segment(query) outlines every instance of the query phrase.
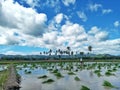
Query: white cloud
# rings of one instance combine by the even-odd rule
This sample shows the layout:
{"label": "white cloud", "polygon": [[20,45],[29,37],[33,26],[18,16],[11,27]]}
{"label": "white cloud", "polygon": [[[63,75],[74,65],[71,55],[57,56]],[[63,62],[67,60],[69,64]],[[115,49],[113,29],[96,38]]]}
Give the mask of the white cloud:
{"label": "white cloud", "polygon": [[98,10],[102,11],[102,14],[108,14],[112,12],[112,9],[104,9],[102,5],[103,4],[99,4],[95,3],[96,4],[91,3],[88,5],[89,11],[90,9],[93,13],[93,11],[97,12]]}
{"label": "white cloud", "polygon": [[21,30],[21,32],[28,34],[37,36],[41,36],[43,32],[44,33],[46,29],[46,27],[45,22],[47,21],[47,17],[46,14],[42,13],[39,14],[36,12],[31,8],[27,8],[20,6],[17,2],[15,3],[14,4],[12,0],[8,1],[9,0],[2,2],[2,10],[0,11],[1,15],[0,24],[1,26],[6,27],[13,29],[16,28],[14,29],[18,29],[18,31]]}
{"label": "white cloud", "polygon": [[89,41],[93,42],[94,41],[100,41],[98,42],[103,41],[107,40],[109,35],[108,36],[108,32],[100,30],[102,29],[95,26],[94,25],[88,33],[89,37]]}
{"label": "white cloud", "polygon": [[79,12],[81,11],[77,12],[77,13],[80,19],[81,17],[82,21],[85,21],[83,22],[87,21],[87,17],[85,13],[83,12]]}
{"label": "white cloud", "polygon": [[95,4],[90,3],[88,6],[88,8],[92,11],[99,11],[97,10],[103,6],[100,4],[95,3]]}
{"label": "white cloud", "polygon": [[33,8],[36,6],[39,6],[39,0],[21,0],[24,1]]}
{"label": "white cloud", "polygon": [[1,54],[10,55],[40,55],[40,52],[22,52],[10,50],[9,50],[6,52]]}
{"label": "white cloud", "polygon": [[103,9],[102,12],[103,14],[107,14],[112,12],[112,10],[110,9]]}
{"label": "white cloud", "polygon": [[115,28],[116,27],[120,26],[120,22],[119,21],[115,21],[114,24]]}
{"label": "white cloud", "polygon": [[79,48],[81,44],[82,46],[83,43],[81,42],[87,41],[87,35],[83,26],[78,24],[74,24],[70,22],[67,22],[66,24],[62,26],[61,31],[62,29],[62,34],[65,39],[68,43],[68,46],[70,46],[75,49],[75,48]]}
{"label": "white cloud", "polygon": [[88,33],[91,34],[95,34],[99,32],[99,28],[95,26],[94,25]]}
{"label": "white cloud", "polygon": [[98,33],[95,35],[95,38],[99,41],[104,41],[108,39],[108,32],[102,31]]}
{"label": "white cloud", "polygon": [[108,40],[104,42],[100,42],[95,44],[95,42],[93,45],[94,49],[95,47],[94,52],[96,52],[96,54],[105,54],[103,53],[108,54],[119,55],[120,51],[119,47],[120,49],[120,39],[116,39],[112,40]]}
{"label": "white cloud", "polygon": [[64,16],[61,12],[59,15],[58,13],[55,17],[56,24],[57,22],[58,24],[61,23],[62,19],[63,21],[63,16]]}
{"label": "white cloud", "polygon": [[76,0],[62,0],[62,1],[65,6],[69,6],[71,4],[75,4]]}

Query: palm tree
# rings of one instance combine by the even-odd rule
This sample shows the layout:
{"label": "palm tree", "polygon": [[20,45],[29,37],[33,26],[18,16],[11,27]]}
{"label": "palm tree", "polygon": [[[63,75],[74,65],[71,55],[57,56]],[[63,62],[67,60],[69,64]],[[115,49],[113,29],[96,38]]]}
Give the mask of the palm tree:
{"label": "palm tree", "polygon": [[48,53],[49,53],[49,57],[51,60],[51,55],[52,51],[51,48]]}
{"label": "palm tree", "polygon": [[52,52],[52,51],[50,48],[49,53],[50,56]]}
{"label": "palm tree", "polygon": [[59,48],[57,52],[60,54],[58,56],[60,60],[61,58],[61,50]]}
{"label": "palm tree", "polygon": [[72,59],[74,54],[74,53],[75,52],[71,51]]}
{"label": "palm tree", "polygon": [[88,46],[88,51],[92,52],[90,51],[92,51],[92,46]]}
{"label": "palm tree", "polygon": [[71,49],[68,45],[67,50],[67,51],[70,56],[70,51]]}
{"label": "palm tree", "polygon": [[42,52],[40,52],[40,55],[42,55]]}
{"label": "palm tree", "polygon": [[92,46],[88,46],[88,47],[89,55],[92,50]]}
{"label": "palm tree", "polygon": [[70,59],[70,51],[71,49],[68,45],[67,49],[67,53],[69,56]]}

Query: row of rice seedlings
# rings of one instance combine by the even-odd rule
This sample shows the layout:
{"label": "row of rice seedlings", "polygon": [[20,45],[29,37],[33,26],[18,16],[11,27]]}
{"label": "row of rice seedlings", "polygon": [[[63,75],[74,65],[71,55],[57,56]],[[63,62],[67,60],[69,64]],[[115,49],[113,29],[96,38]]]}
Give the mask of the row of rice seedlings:
{"label": "row of rice seedlings", "polygon": [[105,73],[106,76],[116,75],[110,71],[112,70],[107,70]]}

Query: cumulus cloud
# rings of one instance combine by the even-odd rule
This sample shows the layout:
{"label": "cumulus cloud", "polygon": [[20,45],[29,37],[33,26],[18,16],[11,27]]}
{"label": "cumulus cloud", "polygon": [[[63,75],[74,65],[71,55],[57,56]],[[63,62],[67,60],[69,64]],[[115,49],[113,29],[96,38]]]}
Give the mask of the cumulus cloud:
{"label": "cumulus cloud", "polygon": [[104,41],[108,39],[109,37],[108,32],[104,31],[103,31],[99,28],[95,26],[93,27],[92,27],[90,31],[87,33],[89,34],[92,39],[93,37],[93,42],[94,40],[99,41]]}
{"label": "cumulus cloud", "polygon": [[120,22],[119,21],[115,21],[114,24],[115,28],[116,27],[120,26]]}
{"label": "cumulus cloud", "polygon": [[68,5],[73,4],[77,1],[75,0],[62,0],[62,1],[65,6],[70,6]]}
{"label": "cumulus cloud", "polygon": [[78,24],[74,24],[70,22],[67,22],[66,24],[62,26],[62,29],[61,27],[63,37],[67,40],[65,41],[68,41],[68,45],[74,47],[74,48],[78,48],[82,43],[81,42],[87,41],[87,35],[83,26]]}
{"label": "cumulus cloud", "polygon": [[79,12],[81,11],[77,12],[77,13],[80,19],[81,17],[82,21],[85,21],[83,22],[87,21],[87,17],[85,13],[83,12]]}
{"label": "cumulus cloud", "polygon": [[37,36],[41,36],[42,34],[43,33],[44,33],[46,29],[46,25],[45,22],[47,21],[47,17],[46,14],[42,13],[38,13],[36,12],[31,8],[27,8],[20,6],[17,2],[15,3],[14,4],[12,0],[9,1],[9,0],[5,1],[3,1],[2,4],[2,10],[0,12],[1,13],[0,24],[1,26],[6,27],[13,29],[18,29],[18,31],[20,30],[24,33]]}

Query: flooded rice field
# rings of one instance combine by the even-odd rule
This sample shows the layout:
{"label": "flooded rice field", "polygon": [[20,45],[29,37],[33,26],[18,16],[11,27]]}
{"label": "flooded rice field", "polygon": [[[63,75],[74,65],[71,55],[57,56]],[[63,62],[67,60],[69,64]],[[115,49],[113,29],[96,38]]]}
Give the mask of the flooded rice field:
{"label": "flooded rice field", "polygon": [[16,65],[17,70],[21,77],[21,89],[19,90],[120,90],[120,63],[84,63],[82,66],[80,62],[71,63],[73,62],[68,63],[62,62],[60,63],[46,63],[34,64],[36,63],[30,64],[20,64]]}

